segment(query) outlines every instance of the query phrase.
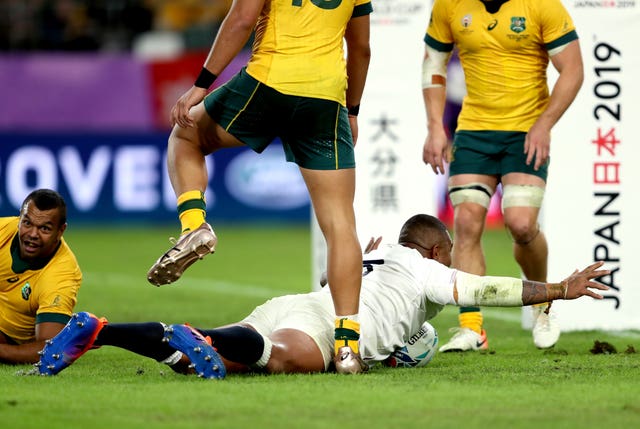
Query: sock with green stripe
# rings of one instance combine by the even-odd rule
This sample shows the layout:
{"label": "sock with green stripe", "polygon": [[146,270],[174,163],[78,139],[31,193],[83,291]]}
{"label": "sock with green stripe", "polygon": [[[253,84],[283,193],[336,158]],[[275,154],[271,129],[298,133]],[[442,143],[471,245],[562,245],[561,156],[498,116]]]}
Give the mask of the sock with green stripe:
{"label": "sock with green stripe", "polygon": [[345,346],[349,346],[354,353],[359,353],[360,323],[356,320],[357,315],[352,316],[341,316],[336,318],[335,323],[335,354],[337,354],[339,349]]}
{"label": "sock with green stripe", "polygon": [[194,230],[201,226],[205,222],[206,210],[206,203],[204,193],[198,190],[191,191],[188,191],[180,195],[177,200],[177,208],[178,214],[181,224],[181,233],[183,234]]}

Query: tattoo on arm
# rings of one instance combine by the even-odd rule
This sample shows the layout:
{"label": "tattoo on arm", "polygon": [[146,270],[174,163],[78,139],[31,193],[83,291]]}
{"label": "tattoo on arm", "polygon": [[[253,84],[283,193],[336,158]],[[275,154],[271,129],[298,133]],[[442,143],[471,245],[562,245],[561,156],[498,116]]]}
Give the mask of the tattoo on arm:
{"label": "tattoo on arm", "polygon": [[547,302],[557,299],[562,299],[566,293],[563,285],[558,283],[547,283],[525,280],[523,280],[522,300],[524,305],[529,305]]}

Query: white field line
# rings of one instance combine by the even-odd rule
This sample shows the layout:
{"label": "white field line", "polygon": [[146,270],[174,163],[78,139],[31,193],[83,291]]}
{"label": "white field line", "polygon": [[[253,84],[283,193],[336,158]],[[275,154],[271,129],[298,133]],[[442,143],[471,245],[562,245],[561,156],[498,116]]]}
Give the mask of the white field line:
{"label": "white field line", "polygon": [[[222,281],[214,279],[197,279],[185,277],[180,279],[178,283],[161,286],[161,288],[186,288],[237,296],[262,298],[267,299],[276,296],[288,294],[292,291],[280,290],[261,285],[243,284],[239,283]],[[84,272],[84,280],[93,283],[133,286],[137,287],[138,285],[150,288],[156,288],[145,280],[144,273],[139,276],[134,276],[129,274],[96,272]]]}

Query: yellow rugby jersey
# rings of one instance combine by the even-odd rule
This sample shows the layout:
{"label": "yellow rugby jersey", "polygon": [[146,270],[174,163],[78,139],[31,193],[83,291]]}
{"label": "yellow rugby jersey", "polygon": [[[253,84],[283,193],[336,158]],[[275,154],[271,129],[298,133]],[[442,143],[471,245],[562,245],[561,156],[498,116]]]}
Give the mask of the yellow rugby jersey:
{"label": "yellow rugby jersey", "polygon": [[265,4],[256,26],[251,58],[247,66],[247,72],[257,80],[285,94],[332,100],[345,105],[345,95],[347,84],[346,64],[343,46],[343,38],[348,21],[353,17],[363,16],[372,12],[371,0],[266,0]]}
{"label": "yellow rugby jersey", "polygon": [[19,258],[17,230],[19,217],[0,218],[0,331],[19,344],[35,340],[35,324],[42,322],[55,322],[66,323],[71,315],[77,300],[77,295],[82,279],[82,274],[74,254],[63,239],[58,249],[49,261],[43,266],[30,266]]}
{"label": "yellow rugby jersey", "polygon": [[527,132],[546,107],[549,99],[549,92],[546,72],[549,61],[547,50],[566,44],[578,38],[571,18],[560,0],[510,0],[502,4],[498,12],[490,14],[480,0],[435,0],[431,17],[424,40],[431,47],[439,51],[448,52],[456,45],[465,76],[467,92],[458,121],[458,130],[498,130]]}

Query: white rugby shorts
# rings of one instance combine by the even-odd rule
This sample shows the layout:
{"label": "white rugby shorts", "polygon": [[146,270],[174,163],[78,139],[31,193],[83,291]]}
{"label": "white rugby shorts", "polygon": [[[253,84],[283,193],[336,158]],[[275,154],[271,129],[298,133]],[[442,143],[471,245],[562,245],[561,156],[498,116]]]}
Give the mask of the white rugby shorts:
{"label": "white rugby shorts", "polygon": [[326,370],[333,358],[334,352],[334,308],[330,293],[322,291],[304,294],[288,295],[274,298],[255,308],[253,312],[240,322],[251,325],[261,335],[268,337],[275,331],[282,329],[294,329],[304,332],[314,340],[322,354]]}

